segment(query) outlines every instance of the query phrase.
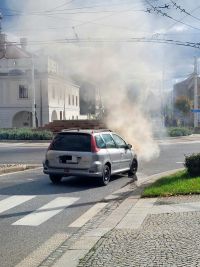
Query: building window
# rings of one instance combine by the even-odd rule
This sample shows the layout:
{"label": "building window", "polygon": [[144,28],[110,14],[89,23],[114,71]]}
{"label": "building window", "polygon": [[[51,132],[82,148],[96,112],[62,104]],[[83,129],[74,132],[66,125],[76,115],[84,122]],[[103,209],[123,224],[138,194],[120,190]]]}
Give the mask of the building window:
{"label": "building window", "polygon": [[75,102],[74,104],[74,94],[72,97],[72,104],[74,107]]}
{"label": "building window", "polygon": [[23,85],[19,85],[19,98],[22,99],[28,99],[28,88],[27,87]]}
{"label": "building window", "polygon": [[78,106],[78,96],[76,96],[76,106]]}
{"label": "building window", "polygon": [[71,96],[69,94],[68,99],[68,104],[71,105]]}

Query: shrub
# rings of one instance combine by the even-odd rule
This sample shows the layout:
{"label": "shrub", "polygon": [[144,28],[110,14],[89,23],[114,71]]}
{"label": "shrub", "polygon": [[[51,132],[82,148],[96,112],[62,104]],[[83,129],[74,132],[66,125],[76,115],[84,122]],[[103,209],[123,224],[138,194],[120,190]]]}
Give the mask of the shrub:
{"label": "shrub", "polygon": [[184,166],[185,166],[190,176],[200,176],[200,153],[196,154],[193,154],[189,156],[185,156],[185,162]]}
{"label": "shrub", "polygon": [[192,134],[192,130],[188,129],[190,128],[180,127],[171,127],[173,128],[169,128],[168,131],[168,135],[172,137],[181,136],[186,136]]}
{"label": "shrub", "polygon": [[35,130],[33,131],[30,129],[26,128],[23,128],[19,129],[4,129],[0,130],[0,140],[51,140],[53,135],[50,131],[39,131]]}

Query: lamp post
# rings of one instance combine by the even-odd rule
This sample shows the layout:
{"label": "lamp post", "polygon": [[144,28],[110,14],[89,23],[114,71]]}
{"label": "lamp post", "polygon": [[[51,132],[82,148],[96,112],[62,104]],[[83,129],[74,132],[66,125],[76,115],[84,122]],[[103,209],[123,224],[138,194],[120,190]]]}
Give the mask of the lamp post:
{"label": "lamp post", "polygon": [[[195,57],[194,60],[194,72],[193,76],[194,80],[194,110],[198,110],[198,80],[197,65],[197,57]],[[195,128],[198,127],[198,114],[196,111],[194,114],[194,126]]]}
{"label": "lamp post", "polygon": [[35,72],[34,74],[35,70],[34,65],[33,56],[31,56],[31,82],[32,98],[32,127],[35,128],[36,128],[36,98],[35,83]]}

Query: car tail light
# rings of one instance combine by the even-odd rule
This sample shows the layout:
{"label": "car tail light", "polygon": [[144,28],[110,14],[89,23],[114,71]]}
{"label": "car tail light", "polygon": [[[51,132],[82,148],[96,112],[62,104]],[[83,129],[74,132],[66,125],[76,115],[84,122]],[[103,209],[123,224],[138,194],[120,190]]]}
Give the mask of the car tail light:
{"label": "car tail light", "polygon": [[91,151],[94,153],[100,151],[100,148],[97,147],[96,142],[94,135],[91,135]]}

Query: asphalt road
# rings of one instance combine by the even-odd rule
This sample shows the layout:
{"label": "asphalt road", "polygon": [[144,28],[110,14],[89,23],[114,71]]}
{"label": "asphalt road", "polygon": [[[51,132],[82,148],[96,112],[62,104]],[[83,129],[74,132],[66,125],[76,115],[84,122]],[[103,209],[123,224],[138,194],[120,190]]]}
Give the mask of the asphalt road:
{"label": "asphalt road", "polygon": [[[62,184],[58,186],[52,185],[47,176],[42,173],[42,169],[36,169],[18,173],[0,176],[0,236],[1,240],[0,245],[0,249],[1,267],[12,267],[19,263],[23,266],[20,262],[47,241],[52,237],[56,236],[56,242],[62,242],[66,235],[70,235],[76,231],[77,227],[69,227],[71,223],[75,221],[90,208],[93,207],[101,200],[126,184],[130,179],[125,176],[115,176],[107,187],[98,187],[98,183],[94,180],[77,178],[70,178],[63,180]],[[181,142],[177,141],[169,142],[165,142],[160,145],[161,151],[159,158],[148,162],[140,162],[139,177],[150,175],[165,171],[182,167],[182,163],[184,159],[184,154],[188,154],[200,151],[200,140],[192,142]],[[18,162],[35,163],[41,163],[44,156],[45,150],[47,145],[36,145],[8,144],[0,146],[0,163],[14,163]],[[57,201],[62,204],[56,205]],[[50,249],[46,246],[46,250]]]}

